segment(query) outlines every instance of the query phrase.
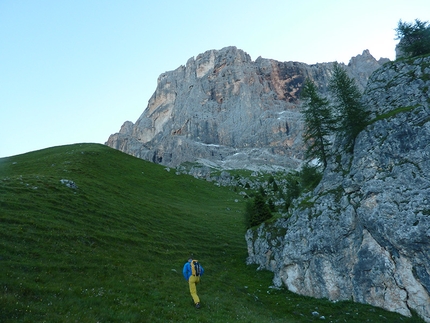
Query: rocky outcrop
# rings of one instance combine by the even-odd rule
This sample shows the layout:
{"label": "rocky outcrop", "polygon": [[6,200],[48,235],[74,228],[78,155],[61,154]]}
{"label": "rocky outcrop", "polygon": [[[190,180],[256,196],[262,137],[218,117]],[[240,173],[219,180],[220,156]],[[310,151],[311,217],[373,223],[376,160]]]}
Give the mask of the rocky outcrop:
{"label": "rocky outcrop", "polygon": [[262,225],[257,229],[248,231],[246,236],[249,254],[248,263],[253,263],[274,272],[274,283],[278,286],[284,285],[290,290],[300,294],[337,300],[353,299],[358,302],[367,303],[409,316],[411,309],[417,312],[426,322],[430,322],[430,105],[430,56],[387,64],[373,74],[365,91],[365,102],[372,110],[373,121],[357,138],[353,155],[343,155],[340,164],[333,161],[325,171],[323,179],[315,191],[297,200],[289,214],[270,225]]}
{"label": "rocky outcrop", "polygon": [[[245,52],[234,47],[229,47],[219,50],[211,50],[189,59],[186,65],[160,75],[156,90],[149,102],[148,106],[135,124],[126,121],[119,132],[110,136],[106,145],[143,159],[173,167],[185,162],[206,161],[220,168],[252,168],[273,165],[289,168],[295,168],[300,164],[303,152],[301,115],[298,109],[300,91],[305,79],[310,78],[316,83],[322,93],[326,93],[328,83],[334,63],[326,63],[311,65],[295,62],[280,62],[259,57],[254,61]],[[359,85],[363,90],[371,73],[386,61],[376,61],[367,50],[356,57],[345,67],[350,75],[356,78]]]}

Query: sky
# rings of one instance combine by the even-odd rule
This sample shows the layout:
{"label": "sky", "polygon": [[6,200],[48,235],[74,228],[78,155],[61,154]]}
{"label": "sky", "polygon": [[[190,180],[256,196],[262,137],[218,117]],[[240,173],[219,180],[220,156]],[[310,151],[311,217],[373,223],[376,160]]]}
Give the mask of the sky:
{"label": "sky", "polygon": [[219,0],[215,1],[173,0],[50,0],[0,0],[0,158],[55,146],[77,143],[105,143],[110,135],[119,131],[122,124],[127,120],[135,122],[143,112],[156,88],[158,75],[186,64],[188,59],[208,50],[234,46],[245,51],[255,60],[260,56],[281,61],[296,61],[311,64],[336,61],[348,63],[351,57],[361,54],[367,48],[376,59],[383,57],[395,60],[395,29],[399,21],[430,20],[430,0]]}

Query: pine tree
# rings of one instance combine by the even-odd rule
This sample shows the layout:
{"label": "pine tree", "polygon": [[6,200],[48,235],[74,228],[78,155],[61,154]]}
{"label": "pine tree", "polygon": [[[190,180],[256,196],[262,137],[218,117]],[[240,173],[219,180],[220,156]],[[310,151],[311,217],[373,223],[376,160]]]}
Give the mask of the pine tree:
{"label": "pine tree", "polygon": [[254,207],[258,215],[258,222],[261,223],[271,218],[273,216],[272,215],[264,197],[261,194],[257,193],[254,200]]}
{"label": "pine tree", "polygon": [[253,201],[247,201],[245,209],[245,224],[248,229],[254,226],[258,225],[271,218],[272,216],[269,206],[266,202],[265,198],[259,193],[257,193]]}
{"label": "pine tree", "polygon": [[301,192],[299,180],[299,176],[298,172],[295,172],[288,174],[286,180],[287,180],[285,186],[286,190],[285,199],[285,211],[286,209],[287,211],[291,204],[294,199],[298,198]]}
{"label": "pine tree", "polygon": [[304,164],[301,169],[299,173],[300,179],[300,187],[301,191],[308,191],[312,190],[318,185],[322,178],[322,174],[318,169],[318,167],[312,166],[308,164]]}
{"label": "pine tree", "polygon": [[304,139],[306,147],[305,158],[308,159],[318,158],[323,164],[325,169],[327,165],[327,161],[329,154],[330,141],[329,141],[328,137],[333,131],[335,127],[335,121],[330,108],[328,100],[319,96],[315,85],[311,80],[307,79],[302,91],[302,98],[304,101],[304,110],[302,111],[304,118],[305,126]]}
{"label": "pine tree", "polygon": [[356,84],[354,79],[349,77],[344,69],[337,63],[335,63],[332,77],[329,83],[329,88],[334,100],[334,104],[335,114],[338,120],[338,124],[337,133],[341,135],[344,139],[343,144],[345,151],[352,152],[357,135],[365,128],[368,122],[369,114],[361,102],[361,94]]}
{"label": "pine tree", "polygon": [[395,30],[396,32],[396,39],[399,39],[399,47],[404,54],[411,57],[419,56],[421,55],[430,54],[430,26],[428,22],[423,22],[417,19],[416,19],[414,24],[405,22],[399,21],[398,26]]}

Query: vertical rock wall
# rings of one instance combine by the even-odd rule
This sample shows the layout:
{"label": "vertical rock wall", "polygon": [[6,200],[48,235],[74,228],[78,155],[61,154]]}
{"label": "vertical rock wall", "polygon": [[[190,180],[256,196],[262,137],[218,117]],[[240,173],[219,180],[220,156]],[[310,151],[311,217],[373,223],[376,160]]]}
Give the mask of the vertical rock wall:
{"label": "vertical rock wall", "polygon": [[[128,122],[121,128],[120,132],[110,136],[106,144],[112,147],[141,158],[168,166],[176,166],[187,161],[193,162],[200,158],[208,159],[227,168],[232,164],[244,168],[249,164],[279,165],[288,168],[294,168],[299,165],[303,152],[301,115],[298,109],[300,90],[306,78],[314,80],[322,92],[326,92],[333,64],[327,63],[312,65],[295,62],[280,62],[259,57],[254,62],[245,52],[234,47],[229,47],[218,50],[211,50],[189,59],[186,65],[160,75],[156,89],[147,107],[135,124]],[[363,88],[370,74],[382,65],[366,51],[351,60],[350,64],[345,67],[351,75],[357,77],[358,84]],[[247,159],[238,164],[237,154],[247,155]]]}
{"label": "vertical rock wall", "polygon": [[281,218],[271,226],[263,225],[255,231],[249,230],[246,236],[249,254],[248,263],[254,263],[274,272],[274,284],[287,286],[293,292],[316,297],[325,297],[332,300],[344,300],[349,299],[377,306],[409,316],[412,308],[426,321],[430,323],[430,96],[430,56],[423,58],[387,64],[373,74],[365,91],[365,102],[373,111],[373,121],[357,138],[353,156],[343,156],[343,163],[339,165],[332,161],[325,171],[322,181],[313,193],[296,201],[289,217]]}

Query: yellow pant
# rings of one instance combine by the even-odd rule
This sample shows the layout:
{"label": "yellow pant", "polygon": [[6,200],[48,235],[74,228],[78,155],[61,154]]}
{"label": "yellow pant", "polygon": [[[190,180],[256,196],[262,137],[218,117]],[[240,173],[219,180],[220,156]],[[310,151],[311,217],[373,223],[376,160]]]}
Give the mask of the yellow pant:
{"label": "yellow pant", "polygon": [[199,303],[200,301],[200,300],[197,294],[196,283],[197,285],[200,281],[200,277],[198,276],[190,276],[189,281],[189,286],[191,295],[195,304]]}

